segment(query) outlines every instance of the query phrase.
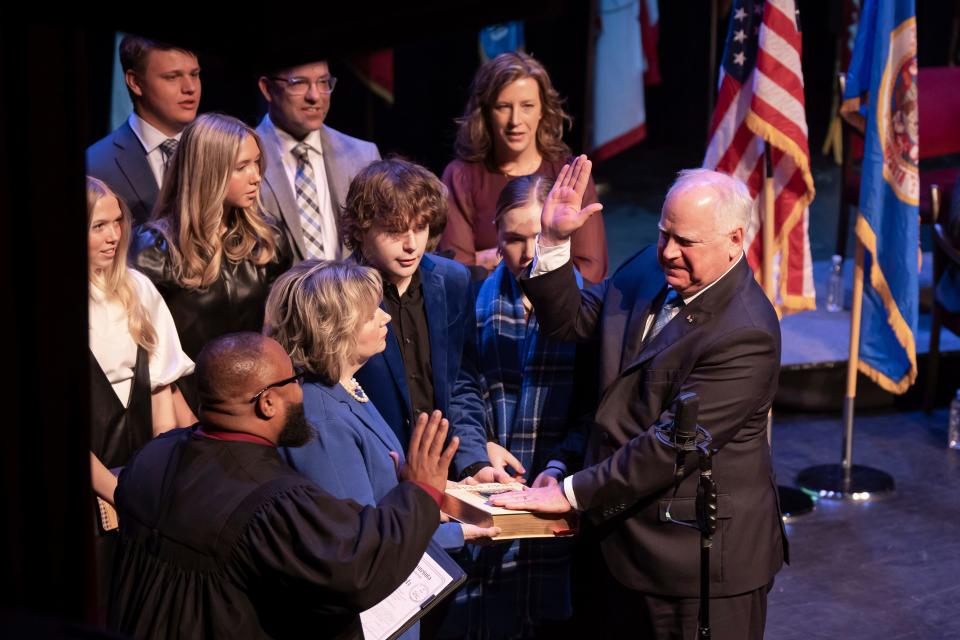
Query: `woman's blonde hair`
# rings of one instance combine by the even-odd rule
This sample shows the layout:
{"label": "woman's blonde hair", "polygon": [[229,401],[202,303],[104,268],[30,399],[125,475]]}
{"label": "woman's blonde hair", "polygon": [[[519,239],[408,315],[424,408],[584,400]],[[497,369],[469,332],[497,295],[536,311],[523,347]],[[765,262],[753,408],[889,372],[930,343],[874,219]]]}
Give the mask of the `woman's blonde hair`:
{"label": "woman's blonde hair", "polygon": [[104,198],[115,198],[121,210],[121,236],[117,244],[113,262],[99,274],[90,269],[89,276],[90,282],[103,292],[107,300],[118,300],[127,314],[128,330],[135,343],[144,348],[151,355],[157,346],[157,334],[137,294],[126,264],[129,243],[131,232],[130,212],[125,203],[103,182],[87,175],[86,184],[88,234],[92,222],[93,210],[98,201]]}
{"label": "woman's blonde hair", "polygon": [[298,264],[275,280],[267,300],[263,333],[279,342],[287,352],[296,366],[301,367],[323,378],[327,383],[332,384],[340,379],[342,367],[355,344],[358,331],[376,310],[382,300],[382,282],[380,274],[374,269],[351,263],[317,260],[308,260]]}
{"label": "woman's blonde hair", "polygon": [[181,286],[190,289],[206,287],[219,279],[223,258],[233,262],[248,260],[258,265],[269,263],[277,253],[274,229],[263,216],[259,196],[255,205],[245,209],[235,208],[225,211],[224,202],[241,144],[247,136],[253,137],[260,151],[259,169],[262,176],[264,168],[263,145],[255,131],[238,119],[220,114],[203,114],[185,129],[170,164],[149,224],[167,239],[174,277]]}

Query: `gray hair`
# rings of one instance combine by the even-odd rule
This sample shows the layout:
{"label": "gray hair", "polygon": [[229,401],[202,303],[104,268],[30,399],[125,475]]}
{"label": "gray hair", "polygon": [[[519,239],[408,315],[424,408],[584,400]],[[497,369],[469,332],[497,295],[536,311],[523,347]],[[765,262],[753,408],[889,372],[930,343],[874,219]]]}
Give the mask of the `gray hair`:
{"label": "gray hair", "polygon": [[665,201],[690,189],[702,189],[711,193],[715,203],[714,212],[717,229],[721,233],[730,232],[737,228],[747,229],[755,204],[745,183],[732,176],[705,168],[681,170],[668,192]]}

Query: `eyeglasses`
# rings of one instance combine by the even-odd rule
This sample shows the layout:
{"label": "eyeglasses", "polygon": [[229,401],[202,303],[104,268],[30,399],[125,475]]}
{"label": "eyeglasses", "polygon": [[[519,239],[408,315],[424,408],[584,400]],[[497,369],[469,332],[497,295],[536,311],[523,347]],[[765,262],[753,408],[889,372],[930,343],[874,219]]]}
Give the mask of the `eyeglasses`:
{"label": "eyeglasses", "polygon": [[263,388],[251,398],[250,402],[252,403],[257,401],[263,393],[273,388],[281,387],[291,383],[296,382],[302,386],[304,375],[303,370],[295,369],[296,373],[292,376],[283,380],[269,384]]}
{"label": "eyeglasses", "polygon": [[318,92],[325,94],[331,94],[337,83],[337,78],[332,76],[326,76],[313,81],[303,77],[291,77],[287,78],[281,77],[271,77],[272,80],[285,83],[287,92],[291,95],[296,96],[301,96],[306,94],[309,90],[311,86],[316,85]]}

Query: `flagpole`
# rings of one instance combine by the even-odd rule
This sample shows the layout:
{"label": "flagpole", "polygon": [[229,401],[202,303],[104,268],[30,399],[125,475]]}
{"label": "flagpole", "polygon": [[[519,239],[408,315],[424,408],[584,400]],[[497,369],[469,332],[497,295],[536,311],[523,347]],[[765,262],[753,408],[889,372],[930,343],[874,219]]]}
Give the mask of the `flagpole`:
{"label": "flagpole", "polygon": [[[764,164],[765,174],[762,193],[763,211],[762,226],[763,230],[762,237],[763,260],[762,267],[763,288],[772,305],[776,306],[776,286],[773,274],[773,256],[775,252],[775,190],[770,142],[764,142]],[[806,514],[813,510],[814,504],[810,497],[800,490],[782,485],[777,487],[782,514],[788,518]],[[767,416],[767,432],[768,446],[772,449],[773,410],[771,406]]]}
{"label": "flagpole", "polygon": [[853,447],[855,402],[856,398],[864,284],[865,249],[861,239],[855,235],[855,265],[853,281],[850,334],[847,369],[847,382],[842,415],[843,425],[842,457],[840,465],[829,464],[810,467],[803,470],[797,475],[797,483],[805,491],[823,498],[851,499],[861,501],[893,491],[895,486],[892,476],[880,470],[853,464]]}
{"label": "flagpole", "polygon": [[762,269],[763,277],[763,288],[772,304],[776,305],[776,292],[773,274],[773,259],[775,239],[775,213],[774,209],[775,195],[773,169],[771,155],[771,148],[769,142],[764,142],[765,176],[763,188],[763,198],[764,206],[762,228],[763,265]]}
{"label": "flagpole", "polygon": [[844,429],[843,436],[841,466],[843,473],[843,487],[849,487],[852,481],[853,431],[857,385],[863,294],[863,284],[864,250],[862,242],[857,237],[855,251],[855,262],[853,283],[850,332],[848,355],[846,390],[842,412]]}

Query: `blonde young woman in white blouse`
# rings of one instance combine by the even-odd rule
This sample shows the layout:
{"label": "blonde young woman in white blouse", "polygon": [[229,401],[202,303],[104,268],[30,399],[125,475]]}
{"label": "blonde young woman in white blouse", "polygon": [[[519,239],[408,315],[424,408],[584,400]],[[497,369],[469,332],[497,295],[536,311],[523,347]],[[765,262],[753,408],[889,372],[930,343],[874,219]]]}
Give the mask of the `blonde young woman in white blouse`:
{"label": "blonde young woman in white blouse", "polygon": [[147,277],[127,267],[126,260],[131,227],[129,210],[101,180],[87,177],[89,293],[89,343],[91,355],[91,467],[94,492],[112,504],[116,478],[107,468],[122,466],[133,452],[153,436],[175,427],[191,425],[196,420],[173,382],[193,371],[194,365],[182,350],[172,318],[162,298]]}

